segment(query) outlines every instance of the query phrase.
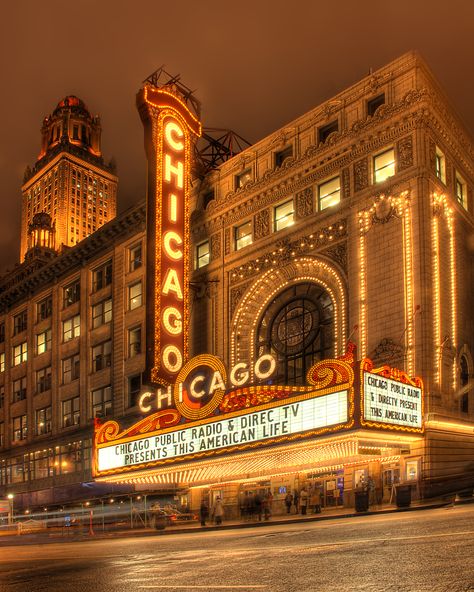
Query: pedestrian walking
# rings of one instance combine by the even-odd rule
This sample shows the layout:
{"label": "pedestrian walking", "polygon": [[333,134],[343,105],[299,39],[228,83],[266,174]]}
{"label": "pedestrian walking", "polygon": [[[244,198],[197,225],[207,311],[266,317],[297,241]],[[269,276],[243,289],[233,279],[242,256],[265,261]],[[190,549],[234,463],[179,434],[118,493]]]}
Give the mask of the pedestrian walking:
{"label": "pedestrian walking", "polygon": [[293,503],[293,495],[289,492],[288,492],[285,497],[285,505],[287,509],[287,514],[290,514],[291,512],[291,507]]}
{"label": "pedestrian walking", "polygon": [[300,510],[302,515],[306,515],[307,511],[308,499],[308,493],[305,487],[303,487],[300,493]]}
{"label": "pedestrian walking", "polygon": [[202,500],[200,507],[200,518],[201,526],[206,526],[206,521],[209,515],[209,508],[206,500]]}
{"label": "pedestrian walking", "polygon": [[222,523],[223,518],[224,514],[224,509],[222,501],[220,497],[221,496],[217,496],[212,508],[212,518],[213,518],[216,525],[221,525]]}

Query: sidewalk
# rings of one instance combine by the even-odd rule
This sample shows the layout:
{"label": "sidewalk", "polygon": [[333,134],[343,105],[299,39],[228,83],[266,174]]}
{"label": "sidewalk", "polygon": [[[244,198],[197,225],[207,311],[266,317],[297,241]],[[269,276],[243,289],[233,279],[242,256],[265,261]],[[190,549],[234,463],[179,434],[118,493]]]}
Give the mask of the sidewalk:
{"label": "sidewalk", "polygon": [[[398,508],[393,505],[377,506],[370,508],[368,512],[356,512],[351,508],[326,509],[320,514],[311,514],[305,515],[295,514],[276,516],[267,521],[258,521],[230,520],[226,521],[220,526],[216,526],[210,522],[203,528],[199,522],[169,526],[162,530],[147,528],[134,529],[130,528],[104,532],[97,526],[93,535],[89,534],[85,528],[83,532],[71,532],[65,533],[64,529],[60,531],[18,535],[0,536],[0,547],[9,546],[35,544],[62,543],[109,539],[114,538],[141,537],[196,533],[220,530],[242,529],[269,526],[282,526],[288,524],[313,522],[376,515],[434,509],[452,506],[453,502],[444,500],[433,500],[429,502],[413,502],[409,508]],[[474,497],[455,503],[474,503]]]}

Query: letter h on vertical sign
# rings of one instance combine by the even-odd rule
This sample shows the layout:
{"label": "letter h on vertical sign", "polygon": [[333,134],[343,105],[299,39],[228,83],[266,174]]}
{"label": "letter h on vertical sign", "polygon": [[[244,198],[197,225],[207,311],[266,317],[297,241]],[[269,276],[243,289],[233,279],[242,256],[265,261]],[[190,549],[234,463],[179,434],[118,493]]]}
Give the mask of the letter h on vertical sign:
{"label": "letter h on vertical sign", "polygon": [[170,385],[174,382],[179,371],[188,357],[189,286],[189,183],[193,141],[201,135],[201,124],[182,99],[181,95],[170,86],[159,88],[146,84],[137,94],[137,105],[145,131],[145,146],[148,162],[147,211],[147,287],[146,293],[147,339],[147,380],[155,384]]}

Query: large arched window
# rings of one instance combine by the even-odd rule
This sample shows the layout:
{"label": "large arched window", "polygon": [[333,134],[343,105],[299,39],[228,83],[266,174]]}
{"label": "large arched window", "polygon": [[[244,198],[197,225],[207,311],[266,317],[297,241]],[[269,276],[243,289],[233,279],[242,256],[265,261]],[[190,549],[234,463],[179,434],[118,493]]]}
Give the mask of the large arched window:
{"label": "large arched window", "polygon": [[272,382],[282,384],[304,384],[307,371],[317,361],[334,356],[334,305],[328,293],[316,283],[298,283],[279,293],[268,305],[259,322],[256,337],[256,349],[257,357],[266,353],[272,353],[278,361],[277,373]]}

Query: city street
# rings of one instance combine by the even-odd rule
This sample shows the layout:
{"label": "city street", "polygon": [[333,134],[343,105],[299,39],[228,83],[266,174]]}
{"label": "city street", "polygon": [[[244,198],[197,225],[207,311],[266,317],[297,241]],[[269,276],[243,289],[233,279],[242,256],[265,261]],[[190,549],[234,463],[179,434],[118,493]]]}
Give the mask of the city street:
{"label": "city street", "polygon": [[298,524],[268,526],[246,529],[160,535],[143,538],[120,538],[56,544],[0,547],[0,592],[84,592],[88,591],[115,592],[150,590],[164,591],[233,590],[272,592],[301,592],[319,590],[386,592],[474,592],[474,504],[462,506]]}

